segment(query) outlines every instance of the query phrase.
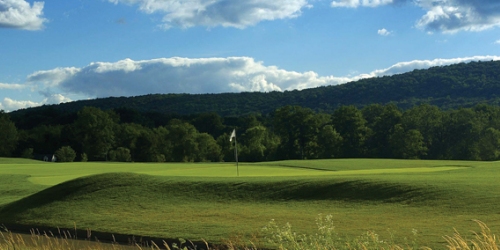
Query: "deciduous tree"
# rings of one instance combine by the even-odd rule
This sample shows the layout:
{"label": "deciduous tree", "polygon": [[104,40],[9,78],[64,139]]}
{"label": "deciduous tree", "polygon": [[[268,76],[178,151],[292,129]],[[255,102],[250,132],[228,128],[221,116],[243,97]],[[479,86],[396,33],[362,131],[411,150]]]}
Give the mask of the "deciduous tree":
{"label": "deciduous tree", "polygon": [[220,146],[218,145],[216,141],[212,136],[207,133],[200,133],[196,136],[197,150],[195,156],[194,161],[200,162],[204,162],[208,161],[213,162],[218,162],[222,160],[222,155]]}
{"label": "deciduous tree", "polygon": [[69,146],[63,146],[56,151],[55,154],[56,157],[58,162],[73,162],[76,157],[76,152]]}
{"label": "deciduous tree", "polygon": [[111,161],[124,162],[130,162],[132,159],[130,151],[128,148],[120,147],[118,147],[118,148],[109,152],[109,157]]}
{"label": "deciduous tree", "polygon": [[332,125],[325,125],[321,130],[318,136],[319,152],[319,158],[332,158],[337,157],[340,155],[342,143],[342,138],[340,134],[334,129]]}
{"label": "deciduous tree", "polygon": [[275,131],[280,137],[281,141],[278,157],[282,159],[295,159],[316,158],[318,153],[317,136],[322,125],[328,122],[330,117],[315,113],[310,109],[297,106],[286,106],[275,110],[273,122]]}
{"label": "deciduous tree", "polygon": [[426,154],[427,150],[423,141],[423,137],[419,131],[415,129],[411,129],[406,132],[401,124],[394,125],[394,131],[389,140],[390,146],[393,152],[392,153],[395,158],[412,159],[417,159]]}
{"label": "deciduous tree", "polygon": [[367,135],[369,134],[369,129],[366,125],[366,121],[363,116],[360,110],[353,106],[342,106],[333,113],[332,120],[334,126],[336,130],[340,135],[343,139],[342,150],[342,157],[352,158],[365,156],[366,151],[366,147],[365,143],[367,139]]}
{"label": "deciduous tree", "polygon": [[17,141],[18,143],[18,138],[17,129],[14,123],[10,120],[9,115],[4,113],[4,111],[0,110],[0,156],[7,157],[11,156],[12,152],[16,149]]}
{"label": "deciduous tree", "polygon": [[78,112],[78,117],[74,124],[79,142],[81,143],[83,152],[87,154],[89,160],[105,160],[108,152],[113,146],[115,141],[114,128],[115,124],[111,116],[107,113],[97,108],[91,107],[85,107]]}

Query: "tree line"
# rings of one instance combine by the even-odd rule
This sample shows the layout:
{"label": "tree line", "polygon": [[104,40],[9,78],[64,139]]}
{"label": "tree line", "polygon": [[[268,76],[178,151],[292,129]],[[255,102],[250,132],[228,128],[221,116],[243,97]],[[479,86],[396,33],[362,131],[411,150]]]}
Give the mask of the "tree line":
{"label": "tree line", "polygon": [[319,112],[300,106],[284,106],[267,115],[253,114],[236,117],[222,117],[215,113],[208,113],[185,116],[153,116],[127,109],[102,110],[94,107],[85,107],[73,114],[53,113],[51,119],[40,120],[37,116],[11,118],[9,114],[0,111],[0,156],[9,156],[31,158],[41,154],[56,154],[60,161],[185,162],[207,162],[234,161],[234,146],[229,139],[232,130],[236,128],[239,160],[252,162],[291,159],[362,158],[443,159],[472,160],[498,160],[500,156],[500,107],[484,104],[452,110],[442,110],[436,106],[425,104],[402,110],[393,104],[384,105],[372,104],[360,109],[354,106],[342,106],[331,113]]}

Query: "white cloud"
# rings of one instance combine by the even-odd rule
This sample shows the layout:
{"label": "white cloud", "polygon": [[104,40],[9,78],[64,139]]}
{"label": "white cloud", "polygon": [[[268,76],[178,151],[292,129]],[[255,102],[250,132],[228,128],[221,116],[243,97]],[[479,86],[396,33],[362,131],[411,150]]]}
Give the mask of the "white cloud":
{"label": "white cloud", "polygon": [[0,90],[4,89],[9,90],[18,90],[26,88],[26,85],[20,84],[14,84],[0,83]]}
{"label": "white cloud", "polygon": [[66,68],[57,68],[50,70],[38,71],[28,76],[27,82],[42,82],[46,87],[56,86],[62,82],[63,81],[80,71],[80,69],[78,68],[73,67],[70,67]]}
{"label": "white cloud", "polygon": [[13,100],[10,98],[6,97],[0,104],[0,107],[6,111],[11,111],[26,108],[30,107],[34,107],[39,106],[44,104],[40,103],[39,103],[31,101],[21,101]]}
{"label": "white cloud", "polygon": [[332,7],[343,7],[352,8],[356,8],[361,4],[359,0],[341,0],[339,1],[333,1],[331,4]]}
{"label": "white cloud", "polygon": [[498,0],[477,0],[473,1],[457,0],[438,1],[436,0],[421,0],[420,5],[428,11],[417,23],[417,27],[424,28],[428,30],[433,30],[442,31],[448,33],[453,33],[459,31],[479,31],[498,26],[500,26],[500,5]]}
{"label": "white cloud", "polygon": [[375,7],[388,4],[393,3],[393,0],[334,0],[336,1],[332,1],[331,6],[334,7],[341,7],[356,8],[360,6],[369,7]]}
{"label": "white cloud", "polygon": [[39,30],[43,28],[44,24],[47,20],[41,16],[43,15],[44,2],[34,2],[32,6],[27,2],[23,0],[0,0],[0,27],[9,28],[23,29],[28,30]]}
{"label": "white cloud", "polygon": [[500,39],[496,41],[495,40],[495,44],[500,44]]}
{"label": "white cloud", "polygon": [[272,1],[258,0],[246,0],[242,1],[228,0],[191,0],[189,1],[181,0],[107,0],[115,4],[122,3],[132,5],[138,5],[140,10],[148,14],[158,13],[163,15],[163,28],[178,27],[186,28],[194,26],[200,26],[213,27],[217,26],[243,28],[256,24],[262,21],[271,20],[293,18],[300,16],[302,9],[311,7],[306,0],[276,0]]}
{"label": "white cloud", "polygon": [[500,2],[496,0],[412,0],[336,0],[331,3],[331,7],[348,7],[352,8],[363,7],[377,7],[383,5],[390,5],[399,4],[407,2],[415,5],[425,10],[426,14],[419,19],[416,23],[416,27],[426,30],[430,32],[435,31],[440,31],[446,33],[452,33],[460,31],[480,31],[491,28],[500,26]]}
{"label": "white cloud", "polygon": [[392,32],[389,31],[384,28],[382,29],[380,29],[377,31],[378,35],[385,36],[387,36],[391,34]]}
{"label": "white cloud", "polygon": [[58,87],[66,92],[82,94],[92,97],[123,96],[130,96],[154,93],[212,93],[250,91],[277,91],[310,88],[322,85],[335,84],[346,82],[346,78],[327,77],[320,77],[314,72],[306,72],[302,73],[280,69],[274,66],[266,66],[261,62],[256,62],[253,58],[245,57],[211,58],[201,58],[195,59],[174,57],[137,61],[127,59],[112,63],[108,62],[95,62],[81,69],[73,68],[59,68],[52,70],[35,72],[28,77],[28,82],[34,85],[39,83],[48,88]]}
{"label": "white cloud", "polygon": [[66,97],[61,94],[53,94],[49,96],[42,101],[43,104],[56,104],[69,102],[73,101],[70,98]]}
{"label": "white cloud", "polygon": [[500,60],[500,56],[474,56],[472,57],[446,59],[422,60],[417,60],[406,62],[401,62],[393,65],[387,68],[373,71],[367,75],[363,75],[364,78],[371,77],[384,76],[404,73],[409,72],[416,69],[425,69],[436,66],[442,66],[460,63],[464,62],[479,61],[496,61]]}
{"label": "white cloud", "polygon": [[26,100],[14,100],[10,98],[6,97],[0,103],[0,110],[4,110],[8,112],[20,109],[22,109],[31,107],[35,107],[48,104],[56,104],[68,102],[71,102],[72,100],[60,94],[54,94],[44,98],[41,102],[37,102]]}

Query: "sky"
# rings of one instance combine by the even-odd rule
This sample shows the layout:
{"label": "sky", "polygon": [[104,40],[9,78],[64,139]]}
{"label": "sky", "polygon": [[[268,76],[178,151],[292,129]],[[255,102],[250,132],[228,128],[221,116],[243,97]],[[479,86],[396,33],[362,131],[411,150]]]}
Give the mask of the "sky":
{"label": "sky", "polygon": [[414,70],[463,62],[500,60],[500,0],[168,0],[94,0],[46,1],[0,0],[0,109],[7,112],[34,106],[114,96],[133,96],[161,93],[214,93],[256,91],[283,91],[341,84],[365,78],[405,73]]}

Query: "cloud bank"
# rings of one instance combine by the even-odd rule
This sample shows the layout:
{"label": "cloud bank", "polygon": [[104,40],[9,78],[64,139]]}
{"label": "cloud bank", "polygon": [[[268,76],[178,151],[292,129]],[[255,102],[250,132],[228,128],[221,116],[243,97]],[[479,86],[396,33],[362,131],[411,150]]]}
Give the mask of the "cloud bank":
{"label": "cloud bank", "polygon": [[12,111],[25,108],[34,107],[51,104],[58,104],[67,102],[71,102],[72,100],[60,94],[52,94],[41,101],[39,102],[29,101],[20,100],[22,101],[12,99],[7,97],[0,101],[0,110]]}
{"label": "cloud bank", "polygon": [[10,98],[3,98],[5,99],[1,102],[0,103],[0,110],[7,110],[7,111],[20,109],[24,108],[40,106],[44,104],[30,101],[19,101],[13,100]]}
{"label": "cloud bank", "polygon": [[194,26],[200,26],[213,27],[217,26],[243,28],[256,24],[262,21],[271,20],[293,18],[301,15],[301,9],[310,7],[306,0],[276,0],[272,1],[254,0],[237,1],[233,0],[191,0],[189,1],[181,0],[107,0],[112,3],[119,4],[138,5],[140,11],[149,14],[157,13],[163,15],[163,28],[177,27],[186,28]]}
{"label": "cloud bank", "polygon": [[29,30],[39,30],[43,28],[44,24],[47,20],[41,16],[43,15],[44,2],[34,2],[32,6],[27,2],[23,0],[0,0],[0,28],[11,28]]}
{"label": "cloud bank", "polygon": [[414,4],[428,12],[424,15],[416,23],[416,27],[431,31],[438,31],[446,33],[452,33],[460,31],[479,31],[494,27],[500,26],[500,2],[497,0],[334,0],[331,4],[332,7],[345,7],[349,8],[366,7],[376,7],[384,5],[394,5],[406,3]]}
{"label": "cloud bank", "polygon": [[446,59],[422,60],[415,60],[407,62],[402,62],[395,64],[390,67],[383,69],[373,71],[367,75],[360,75],[364,78],[382,76],[386,76],[408,72],[418,69],[426,69],[431,67],[440,66],[444,66],[453,64],[464,63],[474,61],[496,61],[500,60],[500,56],[472,56],[474,57],[469,57]]}
{"label": "cloud bank", "polygon": [[136,61],[129,59],[113,62],[96,62],[82,68],[58,68],[50,70],[36,72],[28,76],[27,84],[40,86],[39,89],[49,89],[57,87],[67,93],[82,94],[90,97],[131,96],[155,93],[188,93],[192,94],[252,91],[279,91],[310,88],[327,85],[334,85],[366,78],[404,73],[416,69],[423,69],[435,66],[441,66],[463,62],[500,60],[498,56],[475,56],[471,57],[448,59],[419,60],[397,63],[388,68],[376,70],[369,73],[350,77],[320,76],[314,71],[302,72],[289,71],[273,66],[268,66],[249,57],[207,58],[187,58],[175,57]]}
{"label": "cloud bank", "polygon": [[348,78],[324,77],[319,77],[317,73],[311,71],[302,73],[280,69],[275,66],[266,66],[261,62],[256,62],[253,58],[245,57],[211,58],[200,58],[196,59],[188,58],[175,57],[136,61],[127,59],[116,62],[96,62],[82,68],[58,68],[51,70],[36,72],[27,77],[30,84],[41,84],[46,87],[59,87],[64,91],[98,97],[139,95],[153,93],[213,93],[251,91],[278,91],[309,88],[322,85],[343,83],[349,80]]}

